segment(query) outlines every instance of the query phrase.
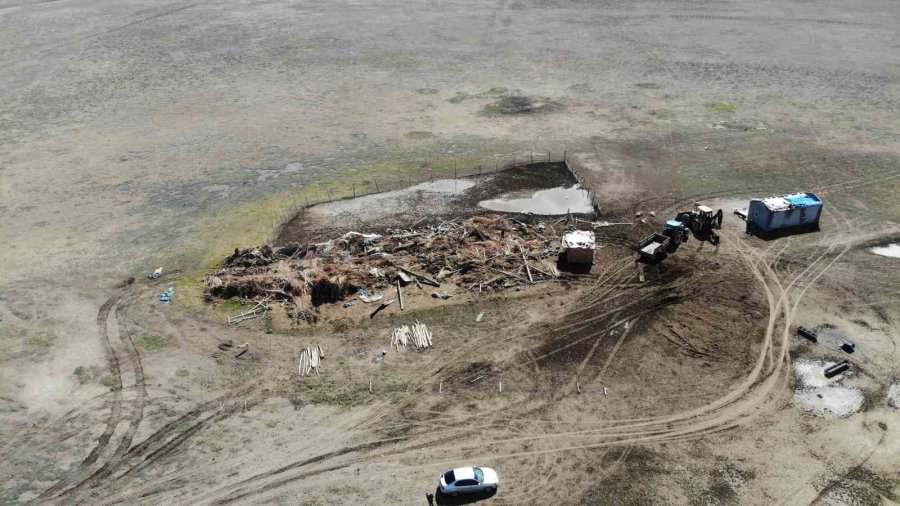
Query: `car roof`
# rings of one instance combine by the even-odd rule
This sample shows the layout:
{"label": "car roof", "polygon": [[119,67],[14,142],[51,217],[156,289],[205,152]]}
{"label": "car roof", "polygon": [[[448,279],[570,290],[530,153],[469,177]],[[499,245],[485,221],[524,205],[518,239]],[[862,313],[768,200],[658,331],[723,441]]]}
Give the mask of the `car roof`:
{"label": "car roof", "polygon": [[464,479],[475,479],[474,471],[474,467],[463,467],[461,468],[457,468],[453,470],[454,475],[457,481]]}

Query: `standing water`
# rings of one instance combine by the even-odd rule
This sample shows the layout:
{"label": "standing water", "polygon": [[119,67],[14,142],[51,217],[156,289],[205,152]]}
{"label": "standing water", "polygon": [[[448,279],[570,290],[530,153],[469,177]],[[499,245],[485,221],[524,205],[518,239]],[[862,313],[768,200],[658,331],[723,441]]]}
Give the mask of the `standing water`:
{"label": "standing water", "polygon": [[537,191],[527,198],[517,198],[513,199],[505,198],[492,199],[479,202],[478,206],[495,211],[521,213],[531,213],[541,215],[563,215],[569,212],[576,213],[591,213],[593,209],[590,197],[588,192],[576,184],[569,188],[563,187]]}

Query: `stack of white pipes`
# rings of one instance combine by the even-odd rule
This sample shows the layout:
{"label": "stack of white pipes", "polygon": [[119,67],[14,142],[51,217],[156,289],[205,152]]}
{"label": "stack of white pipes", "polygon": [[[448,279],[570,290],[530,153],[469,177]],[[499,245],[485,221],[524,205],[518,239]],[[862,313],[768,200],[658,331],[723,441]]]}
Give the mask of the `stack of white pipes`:
{"label": "stack of white pipes", "polygon": [[319,374],[320,361],[324,356],[324,350],[319,346],[308,346],[301,354],[298,373],[302,376],[308,376],[314,368],[317,375]]}
{"label": "stack of white pipes", "polygon": [[395,348],[399,351],[401,347],[406,347],[410,341],[419,349],[433,346],[433,336],[430,330],[428,330],[427,325],[417,322],[411,326],[405,325],[395,329],[392,334],[391,343],[391,347]]}

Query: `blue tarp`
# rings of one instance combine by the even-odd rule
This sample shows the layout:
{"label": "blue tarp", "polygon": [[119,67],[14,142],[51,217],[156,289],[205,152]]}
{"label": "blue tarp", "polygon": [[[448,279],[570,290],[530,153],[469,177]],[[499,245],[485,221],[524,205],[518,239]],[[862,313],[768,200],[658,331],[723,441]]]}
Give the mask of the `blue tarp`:
{"label": "blue tarp", "polygon": [[666,225],[667,227],[674,228],[681,228],[684,226],[682,222],[677,220],[667,220]]}
{"label": "blue tarp", "polygon": [[785,196],[785,200],[790,204],[796,207],[807,207],[820,206],[821,202],[818,198],[811,194],[804,194],[802,195],[786,197]]}

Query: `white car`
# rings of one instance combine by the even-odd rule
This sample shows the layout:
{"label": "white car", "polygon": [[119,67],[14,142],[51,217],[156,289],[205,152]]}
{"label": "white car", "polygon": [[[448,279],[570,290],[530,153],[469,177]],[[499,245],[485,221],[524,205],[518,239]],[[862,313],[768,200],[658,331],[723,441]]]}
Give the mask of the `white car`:
{"label": "white car", "polygon": [[445,494],[455,497],[462,493],[475,493],[479,492],[492,493],[498,489],[499,485],[499,478],[497,472],[491,468],[483,467],[464,467],[451,470],[442,474],[440,480],[440,491]]}

